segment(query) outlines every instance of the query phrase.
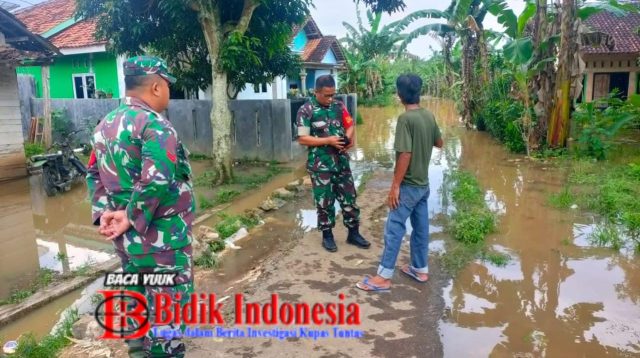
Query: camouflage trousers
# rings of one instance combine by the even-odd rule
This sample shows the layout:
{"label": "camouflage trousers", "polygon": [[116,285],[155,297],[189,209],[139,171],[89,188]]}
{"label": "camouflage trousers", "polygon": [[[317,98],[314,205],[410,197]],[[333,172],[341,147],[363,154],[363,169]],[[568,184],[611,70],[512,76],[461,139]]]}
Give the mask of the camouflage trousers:
{"label": "camouflage trousers", "polygon": [[309,171],[312,184],[314,201],[317,211],[318,221],[317,226],[319,231],[331,229],[335,226],[335,200],[337,199],[340,204],[342,211],[344,225],[350,229],[359,225],[360,210],[356,203],[356,199],[357,195],[351,170],[347,169],[340,172],[319,172]]}
{"label": "camouflage trousers", "polygon": [[[180,302],[181,308],[190,302],[190,296],[194,291],[194,286],[192,278],[192,246],[188,246],[177,250],[143,255],[130,255],[120,251],[116,251],[122,262],[123,271],[129,273],[177,273],[174,286],[157,287],[153,286],[126,286],[127,290],[134,291],[144,295],[148,303],[151,327],[144,338],[133,340],[127,340],[130,357],[185,357],[185,346],[179,337],[155,336],[156,332],[177,332],[178,328],[184,334],[186,327],[185,323],[178,325],[173,323],[162,325],[156,325],[155,299],[156,295],[162,293],[171,295],[173,302]],[[128,324],[135,324],[130,319]]]}

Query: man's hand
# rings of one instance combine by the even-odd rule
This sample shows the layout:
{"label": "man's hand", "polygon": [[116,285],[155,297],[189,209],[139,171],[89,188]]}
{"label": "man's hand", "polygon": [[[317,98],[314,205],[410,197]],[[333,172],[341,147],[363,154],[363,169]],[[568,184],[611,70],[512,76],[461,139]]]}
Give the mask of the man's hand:
{"label": "man's hand", "polygon": [[338,136],[332,136],[326,138],[327,145],[332,146],[339,150],[340,151],[342,151],[344,147],[344,142],[342,138]]}
{"label": "man's hand", "polygon": [[[114,212],[108,211],[103,214],[101,218],[101,224],[99,232],[103,235],[107,236],[106,240],[113,240],[128,231],[131,226],[131,224],[128,218],[125,210],[120,210]],[[105,226],[103,228],[103,222]]]}
{"label": "man's hand", "polygon": [[388,197],[387,203],[389,207],[393,210],[397,209],[399,205],[399,202],[400,190],[399,186],[392,186],[389,192]]}

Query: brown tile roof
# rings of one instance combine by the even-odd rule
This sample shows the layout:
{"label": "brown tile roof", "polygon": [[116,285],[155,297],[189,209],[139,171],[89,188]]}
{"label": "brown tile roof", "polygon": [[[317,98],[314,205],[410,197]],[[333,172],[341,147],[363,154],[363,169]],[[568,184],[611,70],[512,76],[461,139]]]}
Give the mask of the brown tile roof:
{"label": "brown tile roof", "polygon": [[[47,32],[56,26],[70,19],[74,19],[75,5],[75,0],[50,0],[19,11],[16,15],[32,32],[40,34]],[[96,20],[81,20],[76,23],[53,35],[49,40],[57,47],[62,49],[67,48],[76,48],[106,44],[107,40],[95,40],[93,36],[96,30]]]}
{"label": "brown tile roof", "polygon": [[106,44],[107,40],[96,40],[93,36],[96,30],[97,22],[96,18],[91,20],[83,20],[67,28],[61,32],[53,36],[50,40],[57,48],[75,48],[93,46]]}
{"label": "brown tile roof", "polygon": [[75,0],[50,0],[21,10],[15,13],[15,16],[19,19],[34,33],[41,34],[66,21],[72,18],[75,11]]}
{"label": "brown tile roof", "polygon": [[603,45],[599,46],[595,45],[583,46],[582,52],[588,54],[636,54],[640,53],[640,36],[638,33],[640,26],[640,13],[628,13],[627,15],[619,17],[609,12],[604,11],[593,15],[583,22],[590,30],[608,35],[609,39],[609,46]]}
{"label": "brown tile roof", "polygon": [[321,63],[328,51],[332,49],[338,62],[339,63],[344,61],[342,50],[335,36],[323,36],[325,37],[314,39],[310,39],[305,46],[302,56],[302,61],[306,63]]}

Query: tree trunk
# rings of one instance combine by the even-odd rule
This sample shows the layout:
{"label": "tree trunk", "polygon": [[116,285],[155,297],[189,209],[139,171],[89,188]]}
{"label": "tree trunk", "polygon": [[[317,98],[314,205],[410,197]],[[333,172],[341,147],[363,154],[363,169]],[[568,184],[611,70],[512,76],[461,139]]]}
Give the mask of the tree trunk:
{"label": "tree trunk", "polygon": [[474,64],[473,57],[471,53],[472,49],[472,37],[469,30],[467,30],[463,38],[462,61],[462,95],[463,109],[462,118],[463,122],[467,128],[471,128],[471,120],[472,108],[471,99],[473,71]]}
{"label": "tree trunk", "polygon": [[[213,168],[216,179],[216,184],[221,184],[230,181],[233,176],[232,170],[231,131],[231,123],[232,117],[229,108],[229,99],[227,89],[228,84],[227,74],[217,65],[224,39],[230,32],[223,32],[225,26],[221,22],[219,5],[207,3],[203,6],[195,5],[199,13],[200,23],[206,40],[212,71],[212,99],[213,105],[210,117],[213,133],[213,144],[212,148]],[[243,10],[240,17],[232,30],[241,34],[246,32],[253,14],[259,3],[252,0],[244,0]]]}
{"label": "tree trunk", "polygon": [[[536,125],[531,138],[531,145],[534,149],[538,148],[541,142],[546,139],[550,115],[553,109],[554,98],[555,94],[554,89],[554,83],[556,75],[555,65],[552,63],[547,63],[535,77],[531,83],[530,91],[536,100],[534,107],[537,120]],[[545,59],[554,57],[556,52],[557,46],[550,43],[544,49],[541,43],[558,34],[557,33],[561,19],[558,15],[553,23],[548,23],[548,9],[547,0],[537,0],[537,8],[534,20],[533,38],[534,44],[534,64]]]}
{"label": "tree trunk", "polygon": [[570,124],[572,71],[573,59],[574,51],[577,51],[576,38],[574,27],[576,7],[575,0],[562,0],[561,23],[561,35],[560,48],[558,56],[558,69],[556,82],[555,101],[550,120],[547,136],[547,143],[552,147],[565,147]]}
{"label": "tree trunk", "polygon": [[231,125],[232,116],[229,107],[229,99],[227,95],[227,75],[226,73],[213,70],[213,76],[212,95],[213,107],[210,116],[213,132],[213,142],[212,155],[214,168],[213,169],[216,174],[218,183],[228,182],[232,177]]}

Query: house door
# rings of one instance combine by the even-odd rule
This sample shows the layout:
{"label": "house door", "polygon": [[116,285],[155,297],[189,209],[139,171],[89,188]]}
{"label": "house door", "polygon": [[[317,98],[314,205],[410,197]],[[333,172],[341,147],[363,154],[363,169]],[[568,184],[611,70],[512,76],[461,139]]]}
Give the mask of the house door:
{"label": "house door", "polygon": [[617,90],[619,99],[626,100],[628,96],[629,80],[629,73],[624,72],[622,73],[612,73],[611,75],[609,89],[610,92]]}
{"label": "house door", "polygon": [[593,100],[596,100],[607,97],[609,93],[610,79],[610,74],[606,73],[598,73],[594,75],[594,81]]}

